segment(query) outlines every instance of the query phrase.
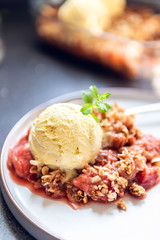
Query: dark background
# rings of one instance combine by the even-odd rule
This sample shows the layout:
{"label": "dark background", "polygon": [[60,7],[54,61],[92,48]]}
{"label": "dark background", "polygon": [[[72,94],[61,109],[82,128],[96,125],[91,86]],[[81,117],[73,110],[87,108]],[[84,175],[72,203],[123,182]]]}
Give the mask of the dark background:
{"label": "dark background", "polygon": [[[3,61],[0,66],[0,149],[9,131],[22,116],[31,109],[41,103],[57,96],[77,90],[86,89],[92,84],[94,84],[98,87],[128,87],[146,89],[151,89],[151,83],[140,79],[136,80],[128,80],[102,67],[86,61],[78,59],[63,52],[46,46],[39,42],[36,36],[34,26],[34,16],[31,10],[30,10],[28,1],[21,0],[21,1],[11,0],[13,1],[0,1],[0,9],[2,18],[1,31],[1,36],[3,40],[5,48],[5,56]],[[16,239],[31,240],[33,239],[19,224],[15,219],[9,210],[4,201],[2,194],[0,192],[0,239],[3,240],[9,239],[11,240]]]}

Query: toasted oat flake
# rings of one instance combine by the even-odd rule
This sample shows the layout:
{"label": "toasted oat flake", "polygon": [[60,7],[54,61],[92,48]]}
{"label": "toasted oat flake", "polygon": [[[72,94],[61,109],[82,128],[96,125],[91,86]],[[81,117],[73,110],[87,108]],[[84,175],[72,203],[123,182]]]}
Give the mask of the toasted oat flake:
{"label": "toasted oat flake", "polygon": [[30,160],[30,164],[36,166],[42,166],[44,164],[37,162],[39,161],[34,160]]}
{"label": "toasted oat flake", "polygon": [[30,169],[30,173],[33,174],[37,174],[37,166],[33,165]]}
{"label": "toasted oat flake", "polygon": [[119,176],[120,175],[116,172],[113,173],[108,175],[108,179],[111,181],[112,181],[116,180]]}
{"label": "toasted oat flake", "polygon": [[92,178],[92,183],[96,183],[100,181],[101,179],[98,175]]}

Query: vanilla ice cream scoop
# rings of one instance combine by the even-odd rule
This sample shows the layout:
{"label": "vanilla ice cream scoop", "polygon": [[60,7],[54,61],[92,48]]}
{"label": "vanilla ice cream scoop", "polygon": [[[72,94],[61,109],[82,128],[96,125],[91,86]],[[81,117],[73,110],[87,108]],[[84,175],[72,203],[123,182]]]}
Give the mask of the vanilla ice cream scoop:
{"label": "vanilla ice cream scoop", "polygon": [[102,136],[102,132],[100,127],[92,117],[91,115],[84,115],[80,112],[81,106],[79,105],[68,103],[58,103],[60,104],[55,104],[45,109],[35,120],[31,129],[29,137],[29,141],[30,149],[36,161],[46,165],[53,169],[60,169],[66,171],[83,168],[86,164],[90,163],[94,163],[97,154],[101,147]]}
{"label": "vanilla ice cream scoop", "polygon": [[75,0],[66,0],[59,9],[58,14],[59,18],[64,21],[66,22],[73,23],[91,30],[96,32],[101,31],[108,27],[110,24],[113,17],[116,17],[123,13],[126,4],[126,0]]}

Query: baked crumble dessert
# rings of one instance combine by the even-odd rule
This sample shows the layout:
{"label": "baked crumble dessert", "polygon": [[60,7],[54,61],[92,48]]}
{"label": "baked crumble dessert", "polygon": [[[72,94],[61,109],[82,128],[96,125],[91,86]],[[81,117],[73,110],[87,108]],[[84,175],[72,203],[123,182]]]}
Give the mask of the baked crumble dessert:
{"label": "baked crumble dessert", "polygon": [[[143,199],[146,195],[146,191],[160,182],[160,161],[156,161],[160,156],[160,140],[150,135],[143,134],[135,125],[133,115],[125,115],[124,109],[115,104],[106,112],[98,112],[94,106],[93,111],[94,115],[83,115],[79,105],[71,104],[55,104],[42,112],[35,120],[31,129],[29,129],[27,135],[23,137],[10,149],[8,157],[8,169],[19,178],[24,179],[35,189],[40,189],[47,195],[55,199],[60,199],[65,198],[72,204],[79,204],[84,205],[90,202],[101,202],[110,203],[118,200],[117,205],[120,209],[126,210],[127,208],[124,201],[120,199],[127,192],[138,199]],[[94,116],[96,116],[101,125],[95,121]],[[85,106],[82,111],[90,111]],[[101,105],[101,110],[105,107]],[[61,142],[64,141],[64,146]],[[96,104],[96,108],[99,109]]]}
{"label": "baked crumble dessert", "polygon": [[[36,28],[38,36],[45,42],[65,50],[77,56],[91,60],[113,69],[129,77],[136,77],[140,72],[144,71],[143,67],[147,64],[151,65],[156,64],[157,60],[156,47],[160,40],[160,27],[159,29],[160,14],[149,7],[143,5],[129,4],[126,5],[121,3],[121,11],[111,16],[107,14],[110,10],[107,12],[105,21],[99,20],[98,24],[93,21],[87,25],[88,21],[82,18],[81,14],[86,11],[87,5],[85,9],[78,10],[74,13],[75,9],[63,10],[63,6],[57,9],[47,5],[42,8],[36,22]],[[151,42],[154,41],[154,44],[150,45],[151,46],[145,44]],[[87,10],[86,17],[90,14],[91,11]],[[81,22],[76,24],[77,19],[82,19]],[[81,15],[76,17],[76,13]],[[118,9],[118,7],[115,3],[116,9]],[[68,13],[66,15],[66,11],[71,11]],[[97,18],[102,17],[98,15]]]}

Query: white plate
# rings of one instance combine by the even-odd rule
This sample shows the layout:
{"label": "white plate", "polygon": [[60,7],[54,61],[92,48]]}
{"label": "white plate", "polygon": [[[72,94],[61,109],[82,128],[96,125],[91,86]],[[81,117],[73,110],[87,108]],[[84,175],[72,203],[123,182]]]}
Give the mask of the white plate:
{"label": "white plate", "polygon": [[[6,166],[7,156],[9,148],[25,133],[35,117],[41,110],[51,104],[59,102],[69,102],[82,103],[80,98],[81,94],[80,92],[74,93],[59,97],[41,105],[24,116],[13,128],[6,139],[1,154],[1,169],[2,189],[4,197],[11,211],[25,229],[38,239],[43,240],[53,239],[53,237],[60,239],[73,240],[85,240],[110,239],[114,240],[121,239],[125,240],[140,239],[154,239],[155,236],[159,236],[160,194],[160,185],[158,185],[149,191],[145,200],[138,200],[131,198],[125,198],[128,208],[127,212],[119,211],[114,204],[106,205],[93,203],[85,207],[78,210],[74,210],[66,204],[60,201],[50,200],[34,194],[26,187],[18,185],[12,181]],[[128,89],[117,88],[115,89],[101,89],[100,92],[109,91],[112,93],[109,102],[118,102],[122,107],[127,108],[159,101],[159,100],[153,93]],[[138,116],[136,122],[142,131],[146,133],[150,133],[160,138],[160,112],[153,112]]]}

